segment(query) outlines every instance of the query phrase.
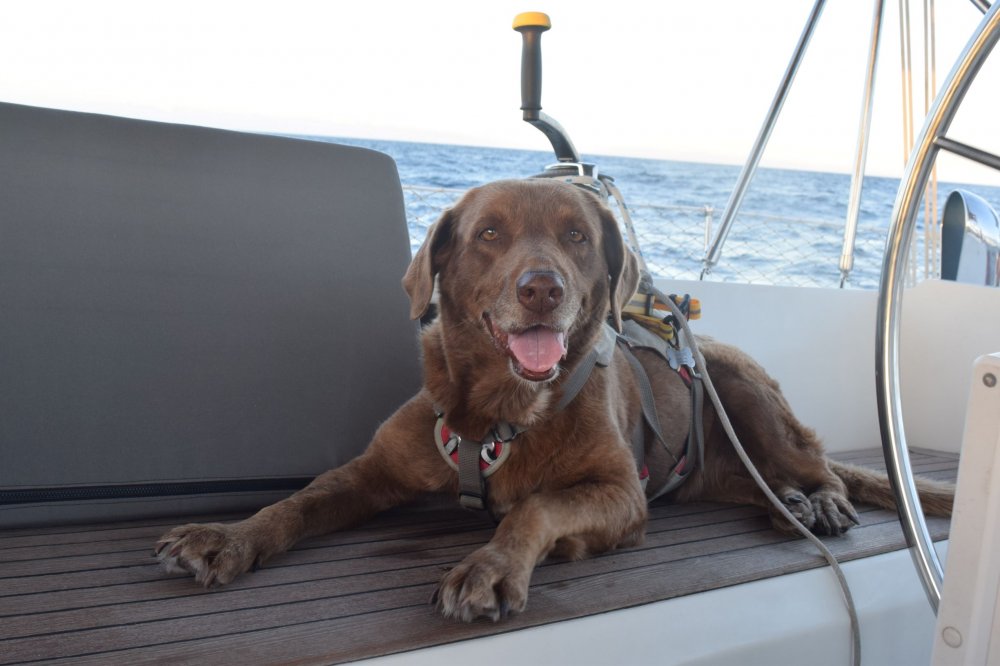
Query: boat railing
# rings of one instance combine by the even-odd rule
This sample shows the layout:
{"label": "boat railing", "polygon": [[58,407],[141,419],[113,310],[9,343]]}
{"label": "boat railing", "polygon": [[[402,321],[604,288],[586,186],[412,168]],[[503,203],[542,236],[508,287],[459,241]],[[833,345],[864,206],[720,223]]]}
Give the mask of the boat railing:
{"label": "boat railing", "polygon": [[[740,212],[740,224],[732,229],[727,242],[727,251],[712,273],[712,280],[758,284],[815,287],[837,287],[841,279],[840,261],[843,226],[841,221],[782,216],[745,210]],[[698,206],[672,205],[629,201],[629,208],[648,267],[657,278],[698,280],[702,267],[702,259],[718,224],[718,209],[709,204]],[[412,248],[416,249],[425,237],[427,227],[463,194],[463,189],[403,184],[403,190]],[[873,289],[877,287],[886,237],[887,227],[869,223],[858,226],[851,286]],[[917,275],[928,276],[927,270],[916,270]]]}
{"label": "boat railing", "polygon": [[[741,209],[744,196],[753,178],[793,83],[825,4],[825,0],[815,0],[814,4],[749,155],[724,210],[723,217],[714,239],[704,252],[700,274],[701,279],[715,269],[721,259],[723,246],[726,242],[735,220]],[[846,219],[842,227],[843,231],[842,248],[838,263],[840,273],[839,286],[844,287],[854,267],[857,231],[872,115],[874,86],[885,6],[884,0],[875,0],[866,68],[862,106]]]}

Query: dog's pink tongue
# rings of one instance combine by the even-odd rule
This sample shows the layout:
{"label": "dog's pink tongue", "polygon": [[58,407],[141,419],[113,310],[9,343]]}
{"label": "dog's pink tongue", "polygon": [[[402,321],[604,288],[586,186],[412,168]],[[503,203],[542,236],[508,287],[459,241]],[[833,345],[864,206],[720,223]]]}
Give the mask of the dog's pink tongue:
{"label": "dog's pink tongue", "polygon": [[541,327],[536,327],[518,334],[513,333],[509,334],[508,343],[509,348],[522,367],[531,372],[546,372],[553,368],[566,353],[564,333]]}

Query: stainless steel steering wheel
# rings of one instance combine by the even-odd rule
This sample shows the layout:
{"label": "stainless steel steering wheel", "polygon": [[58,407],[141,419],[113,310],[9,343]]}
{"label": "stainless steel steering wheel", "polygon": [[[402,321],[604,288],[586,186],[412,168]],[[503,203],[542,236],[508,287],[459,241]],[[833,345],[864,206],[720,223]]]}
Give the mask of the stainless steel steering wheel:
{"label": "stainless steel steering wheel", "polygon": [[936,613],[940,603],[943,571],[927,529],[915,487],[906,444],[900,400],[898,357],[899,327],[907,251],[913,234],[919,205],[938,151],[944,150],[1000,170],[1000,157],[974,147],[949,139],[945,135],[969,87],[1000,37],[1000,2],[994,2],[966,45],[940,91],[929,113],[906,166],[895,201],[882,270],[876,319],[876,386],[883,451],[899,508],[902,527],[932,608]]}

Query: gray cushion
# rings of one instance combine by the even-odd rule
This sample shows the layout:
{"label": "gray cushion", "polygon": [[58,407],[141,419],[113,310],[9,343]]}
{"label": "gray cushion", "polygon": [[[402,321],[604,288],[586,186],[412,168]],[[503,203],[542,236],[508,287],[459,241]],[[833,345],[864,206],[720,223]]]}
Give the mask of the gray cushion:
{"label": "gray cushion", "polygon": [[378,424],[420,386],[416,334],[399,281],[410,256],[399,178],[391,158],[373,151],[317,142],[0,104],[0,526],[257,507],[289,492],[315,474],[349,460],[364,448]]}

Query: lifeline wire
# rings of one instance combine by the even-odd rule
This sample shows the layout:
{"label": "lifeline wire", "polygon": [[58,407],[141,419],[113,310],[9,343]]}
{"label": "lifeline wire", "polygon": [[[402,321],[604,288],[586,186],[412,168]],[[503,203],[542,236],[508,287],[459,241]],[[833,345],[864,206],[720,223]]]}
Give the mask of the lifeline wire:
{"label": "lifeline wire", "polygon": [[790,521],[803,536],[813,543],[827,561],[838,579],[850,619],[852,639],[852,663],[856,666],[860,666],[861,662],[860,627],[854,600],[845,576],[836,558],[823,542],[799,521],[785,506],[770,489],[753,464],[739,440],[725,411],[708,373],[705,359],[697,345],[688,325],[687,321],[673,300],[654,287],[650,276],[647,272],[643,277],[642,288],[648,287],[655,297],[668,305],[687,338],[703,380],[704,386],[717,412],[719,419],[737,454],[756,483],[785,519]]}

